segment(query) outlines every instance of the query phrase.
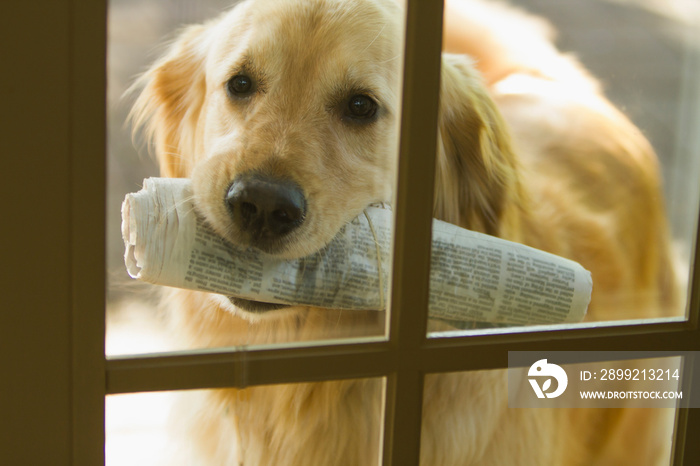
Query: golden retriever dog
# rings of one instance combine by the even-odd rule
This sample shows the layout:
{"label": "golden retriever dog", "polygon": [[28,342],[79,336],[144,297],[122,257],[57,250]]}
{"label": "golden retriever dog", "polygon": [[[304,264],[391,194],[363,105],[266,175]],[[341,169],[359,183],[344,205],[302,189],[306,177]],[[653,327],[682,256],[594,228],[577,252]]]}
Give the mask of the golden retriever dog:
{"label": "golden retriever dog", "polygon": [[[132,115],[135,125],[152,139],[163,176],[192,178],[197,212],[228,241],[282,258],[299,258],[323,248],[342,226],[373,202],[391,202],[397,152],[403,21],[402,6],[391,0],[247,0],[207,23],[186,28],[137,84],[141,90]],[[657,163],[652,149],[638,129],[604,97],[596,81],[576,61],[555,49],[547,23],[496,2],[455,0],[446,4],[434,216],[460,226],[531,245],[578,261],[593,273],[594,291],[587,319],[606,320],[668,315],[674,308],[674,277]],[[662,460],[670,441],[654,410],[625,409],[585,410],[508,409],[504,370],[428,376],[425,387],[420,462],[426,466],[471,465],[652,465]],[[376,464],[379,448],[383,385],[379,379],[341,381],[206,391],[198,394],[177,416],[185,431],[184,464],[266,466],[362,466]],[[380,334],[384,331],[384,313],[282,306],[183,290],[170,290],[162,301],[184,344],[194,347],[230,346]],[[433,321],[430,328],[446,328]]]}

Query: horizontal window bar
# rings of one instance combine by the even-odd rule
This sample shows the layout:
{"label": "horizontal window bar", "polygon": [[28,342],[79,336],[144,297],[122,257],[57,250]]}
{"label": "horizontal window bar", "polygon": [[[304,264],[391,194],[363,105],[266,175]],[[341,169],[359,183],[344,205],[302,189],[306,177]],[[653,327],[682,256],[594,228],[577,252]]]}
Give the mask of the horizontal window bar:
{"label": "horizontal window bar", "polygon": [[[107,359],[107,394],[152,391],[243,386],[352,378],[387,376],[401,369],[430,373],[506,368],[508,351],[691,351],[697,349],[698,331],[686,331],[687,323],[644,324],[624,327],[581,328],[503,335],[488,335],[454,338],[430,339],[417,348],[399,350],[387,342],[370,339],[357,339],[351,344],[317,344],[307,347],[290,347],[204,350],[128,357],[115,357]],[[410,361],[411,368],[403,367]]]}
{"label": "horizontal window bar", "polygon": [[318,345],[303,347],[281,347],[272,349],[204,350],[147,355],[135,357],[116,357],[107,359],[107,386],[107,394],[186,389],[236,387],[282,383],[289,383],[378,376],[392,371],[396,366],[397,351],[391,350],[387,342],[370,342],[350,345]]}
{"label": "horizontal window bar", "polygon": [[698,332],[697,326],[679,317],[653,319],[599,322],[588,322],[573,324],[548,325],[521,327],[510,327],[475,330],[459,330],[431,333],[430,345],[437,346],[479,346],[503,343],[509,344],[543,340],[547,341],[551,340],[594,339],[605,337],[623,337],[631,335],[644,335],[666,333],[689,332]]}

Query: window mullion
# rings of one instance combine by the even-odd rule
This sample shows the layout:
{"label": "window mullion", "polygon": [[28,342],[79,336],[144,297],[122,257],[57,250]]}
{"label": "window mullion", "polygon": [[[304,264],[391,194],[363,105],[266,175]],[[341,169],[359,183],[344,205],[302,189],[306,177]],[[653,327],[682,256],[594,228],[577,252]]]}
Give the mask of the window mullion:
{"label": "window mullion", "polygon": [[78,466],[91,466],[104,464],[105,419],[104,414],[106,383],[104,351],[105,345],[105,232],[106,108],[106,1],[76,0],[70,4],[70,104],[69,113],[70,135],[70,203],[71,229],[70,272],[72,328],[72,464]]}
{"label": "window mullion", "polygon": [[[700,409],[694,408],[683,408],[678,411],[676,428],[674,435],[673,465],[678,466],[686,464],[700,464],[700,449],[696,440],[700,435]],[[678,335],[691,343],[691,350],[700,352],[700,330],[698,326],[700,319],[700,247],[700,220],[696,225],[696,234],[694,248],[694,259],[689,284],[690,293],[687,318],[689,330]],[[689,376],[690,380],[684,383],[684,391],[688,386],[696,393],[700,388],[700,372],[691,370],[698,364],[687,364],[684,373],[684,378]]]}
{"label": "window mullion", "polygon": [[407,1],[401,129],[395,209],[394,248],[392,275],[392,311],[389,326],[390,343],[397,350],[398,364],[396,371],[389,375],[387,382],[383,453],[383,464],[407,466],[419,462],[423,375],[417,361],[426,338],[429,289],[430,254],[439,90],[443,7],[442,2]]}
{"label": "window mullion", "polygon": [[[249,351],[215,350],[188,351],[164,355],[152,355],[110,358],[107,362],[107,392],[111,394],[167,390],[234,387],[284,383],[291,383],[351,378],[380,377],[396,371],[396,352],[391,350],[385,341],[361,343],[357,341],[351,344],[310,346],[293,348],[287,347]],[[242,381],[240,373],[245,373]]]}

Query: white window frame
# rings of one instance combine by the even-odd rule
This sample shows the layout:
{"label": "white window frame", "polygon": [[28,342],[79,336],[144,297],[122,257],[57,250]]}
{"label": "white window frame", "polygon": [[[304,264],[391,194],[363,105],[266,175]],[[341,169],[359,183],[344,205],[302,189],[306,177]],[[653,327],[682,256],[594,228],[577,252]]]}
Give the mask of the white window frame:
{"label": "white window frame", "polygon": [[[1,464],[40,464],[90,466],[104,464],[104,401],[107,394],[236,386],[240,365],[245,365],[247,385],[378,376],[387,377],[383,465],[418,465],[423,381],[426,373],[505,368],[508,350],[579,350],[700,351],[698,254],[696,249],[688,321],[607,326],[435,339],[426,339],[427,286],[433,181],[442,14],[441,2],[408,1],[405,72],[392,302],[389,340],[277,348],[263,348],[240,353],[224,349],[145,356],[104,358],[105,304],[105,182],[106,0],[49,0],[30,2],[2,2],[0,15],[5,18],[0,48],[4,71],[0,76],[6,118],[2,125],[3,159],[3,247],[3,308],[0,312],[0,343],[4,362],[0,388]],[[679,410],[673,464],[700,464],[697,440],[700,436],[700,410]],[[694,381],[700,383],[700,375],[692,374]]]}

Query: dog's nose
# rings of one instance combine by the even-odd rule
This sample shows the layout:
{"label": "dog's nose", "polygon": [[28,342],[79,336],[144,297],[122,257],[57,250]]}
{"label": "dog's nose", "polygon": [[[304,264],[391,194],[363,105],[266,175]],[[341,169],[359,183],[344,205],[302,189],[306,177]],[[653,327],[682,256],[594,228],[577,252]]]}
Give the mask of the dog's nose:
{"label": "dog's nose", "polygon": [[225,200],[228,206],[235,224],[255,240],[267,241],[281,238],[302,224],[306,213],[306,199],[299,186],[290,180],[281,180],[257,174],[251,175],[241,175],[234,179],[227,192]]}

